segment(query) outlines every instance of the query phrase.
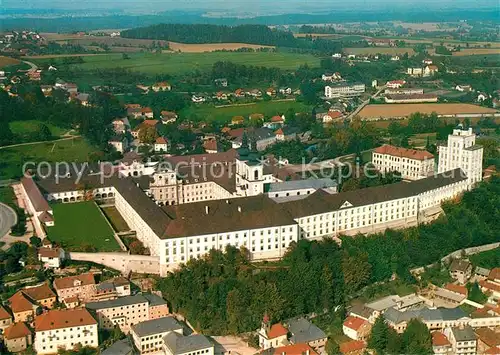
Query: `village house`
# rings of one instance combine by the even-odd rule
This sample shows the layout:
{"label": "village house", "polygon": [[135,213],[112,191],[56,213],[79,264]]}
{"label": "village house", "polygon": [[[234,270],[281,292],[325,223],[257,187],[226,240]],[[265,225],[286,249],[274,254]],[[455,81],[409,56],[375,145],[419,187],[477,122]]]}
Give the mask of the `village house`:
{"label": "village house", "polygon": [[123,135],[115,135],[108,140],[108,144],[112,146],[116,151],[122,153],[122,154],[127,150],[129,145],[128,143],[128,139]]}
{"label": "village house", "polygon": [[366,340],[369,336],[371,332],[371,324],[366,320],[356,317],[350,316],[343,322],[343,333],[350,338],[354,340]]}
{"label": "village house", "polygon": [[125,134],[130,127],[130,124],[127,118],[121,118],[113,120],[112,125],[113,123],[113,129],[115,133],[119,135],[124,134]]}
{"label": "village house", "polygon": [[438,67],[435,65],[427,65],[423,70],[423,75],[424,77],[436,75],[434,74],[438,73]]}
{"label": "village house", "polygon": [[36,317],[35,322],[35,335],[34,348],[38,354],[51,354],[56,353],[60,348],[68,350],[73,348],[78,344],[84,347],[98,348],[98,329],[97,322],[87,310],[83,308],[79,309],[51,310]]}
{"label": "village house", "polygon": [[264,119],[264,115],[260,113],[254,113],[249,115],[249,120],[252,122],[263,121]]}
{"label": "village house", "polygon": [[336,120],[343,118],[343,114],[341,111],[337,110],[329,110],[327,113],[322,116],[322,122],[325,123],[330,123]]}
{"label": "village house", "polygon": [[[65,254],[63,248],[48,246],[43,246],[38,249],[38,260],[42,262],[43,266],[46,268],[60,268],[62,263],[65,258]],[[46,216],[49,217],[50,215]]]}
{"label": "village house", "polygon": [[240,88],[236,90],[235,89],[234,96],[238,98],[245,97],[245,93],[243,89]]}
{"label": "village house", "polygon": [[[486,354],[490,349],[494,349],[500,346],[500,333],[492,329],[488,328],[480,328],[474,330],[477,338],[477,352],[480,354]],[[500,352],[497,353],[500,354]]]}
{"label": "village house", "polygon": [[243,116],[235,116],[233,117],[232,117],[231,121],[231,125],[241,125],[243,124],[245,119],[244,118]]}
{"label": "village house", "polygon": [[139,138],[139,134],[141,130],[151,128],[151,127],[155,129],[156,132],[157,130],[157,126],[159,123],[159,121],[152,119],[148,119],[150,120],[145,120],[142,122],[131,131],[131,133],[132,137],[137,138]]}
{"label": "village house", "polygon": [[17,292],[8,299],[11,311],[13,312],[15,322],[24,322],[33,320],[36,309],[40,307],[52,309],[56,301],[56,295],[45,282],[40,285],[27,287]]}
{"label": "village house", "polygon": [[49,85],[41,85],[40,87],[42,92],[46,97],[51,95],[51,94],[53,90],[53,86]]}
{"label": "village house", "polygon": [[284,127],[279,128],[275,131],[276,141],[278,142],[282,141],[286,141],[296,139],[297,135],[298,129],[291,127],[286,126]]}
{"label": "village house", "polygon": [[292,93],[292,89],[289,87],[284,87],[279,89],[279,93],[282,95],[291,95]]}
{"label": "village house", "polygon": [[139,350],[140,354],[144,354],[152,352],[157,352],[161,351],[164,345],[163,338],[166,335],[171,332],[175,332],[182,335],[183,333],[183,328],[174,317],[165,317],[152,320],[147,320],[131,326],[130,333],[134,343],[135,347]]}
{"label": "village house", "polygon": [[125,107],[127,112],[127,116],[135,118],[139,118],[142,116],[141,105],[139,104],[125,104]]}
{"label": "village house", "polygon": [[419,76],[423,76],[424,72],[423,68],[421,67],[411,67],[407,68],[407,73],[408,75],[417,77]]}
{"label": "village house", "polygon": [[216,93],[215,98],[220,101],[223,100],[227,100],[228,98],[228,94],[221,91],[220,91]]}
{"label": "village house", "polygon": [[487,280],[478,281],[480,286],[483,291],[489,293],[489,302],[496,303],[500,301],[500,268],[493,268],[490,272]]}
{"label": "village house", "polygon": [[328,81],[332,82],[334,81],[338,81],[342,80],[342,77],[340,73],[338,72],[334,72],[336,73],[326,73],[322,75],[322,80],[324,81]]}
{"label": "village house", "polygon": [[178,118],[178,116],[175,112],[167,111],[161,111],[161,120],[163,124],[166,124],[175,123]]}
{"label": "village house", "polygon": [[462,92],[468,92],[472,91],[472,89],[471,85],[456,85],[455,88],[455,90]]}
{"label": "village house", "polygon": [[41,80],[41,76],[42,70],[38,69],[39,70],[32,70],[28,71],[26,75],[28,76],[29,80],[34,81],[39,81]]}
{"label": "village house", "polygon": [[291,335],[289,339],[290,343],[295,344],[306,343],[316,350],[325,346],[327,341],[327,335],[319,328],[308,320],[304,318],[300,318],[298,319],[294,319],[287,322],[287,326],[288,330]]}
{"label": "village house", "polygon": [[26,350],[32,343],[32,334],[30,329],[22,322],[11,324],[8,328],[4,329],[3,335],[4,343],[8,351],[12,353],[19,352]]}
{"label": "village house", "polygon": [[277,92],[276,89],[271,87],[272,88],[268,88],[266,91],[266,94],[269,96],[276,96]]}
{"label": "village house", "polygon": [[171,89],[171,85],[167,82],[159,82],[152,85],[152,89],[154,92],[165,91],[170,91]]}
{"label": "village house", "polygon": [[170,314],[168,304],[164,299],[157,295],[148,293],[144,293],[143,296],[148,300],[149,304],[149,319],[152,320],[165,317]]}
{"label": "village house", "polygon": [[450,275],[453,279],[458,281],[462,285],[468,282],[472,274],[472,264],[468,260],[460,259],[454,259],[451,263],[449,269]]}
{"label": "village house", "polygon": [[144,107],[142,108],[141,109],[141,114],[143,118],[149,119],[153,119],[154,116],[153,111],[150,107]]}
{"label": "village house", "polygon": [[290,345],[281,346],[276,348],[270,348],[259,353],[262,355],[318,355],[318,353],[311,347],[307,344],[294,344]]}
{"label": "village house", "polygon": [[54,287],[60,300],[64,300],[68,298],[76,297],[82,302],[86,302],[92,299],[96,291],[96,284],[93,273],[86,273],[80,275],[57,278],[54,281]]}
{"label": "village house", "polygon": [[215,85],[221,87],[226,87],[228,86],[228,82],[227,79],[223,78],[219,78],[214,80]]}
{"label": "village house", "polygon": [[490,96],[485,93],[481,92],[480,92],[477,97],[476,100],[478,102],[482,102],[488,99],[489,97]]}
{"label": "village house", "polygon": [[202,96],[193,95],[191,99],[192,102],[197,103],[202,103],[206,101],[206,98]]}
{"label": "village house", "polygon": [[288,345],[288,330],[281,323],[271,324],[269,317],[265,314],[261,326],[258,332],[259,340],[259,345],[261,349],[277,348],[284,345]]}
{"label": "village house", "polygon": [[451,344],[446,336],[440,331],[435,331],[431,333],[432,337],[432,347],[435,355],[446,355],[451,353],[452,349],[452,348]]}
{"label": "village house", "polygon": [[219,142],[218,143],[217,139],[213,138],[213,139],[204,140],[203,147],[206,153],[211,154],[219,153],[219,152],[223,151],[223,149]]}
{"label": "village house", "polygon": [[402,86],[406,84],[406,81],[404,80],[392,80],[394,81],[389,81],[386,83],[386,87],[389,88],[394,89],[398,89],[402,87]]}
{"label": "village house", "polygon": [[344,342],[339,345],[339,349],[341,354],[346,355],[363,355],[365,352],[367,346],[366,342],[358,340],[352,340],[350,341]]}
{"label": "village house", "polygon": [[6,328],[12,324],[12,316],[1,304],[0,307],[0,331],[2,331]]}
{"label": "village house", "polygon": [[168,139],[165,137],[159,137],[155,140],[154,145],[154,151],[156,152],[160,152],[164,153],[168,152],[169,148],[169,146]]}
{"label": "village house", "polygon": [[255,98],[258,98],[262,96],[262,92],[258,89],[253,89],[245,93],[249,96],[251,96]]}
{"label": "village house", "polygon": [[150,87],[148,85],[138,84],[136,86],[137,89],[141,90],[143,94],[147,94],[149,91]]}

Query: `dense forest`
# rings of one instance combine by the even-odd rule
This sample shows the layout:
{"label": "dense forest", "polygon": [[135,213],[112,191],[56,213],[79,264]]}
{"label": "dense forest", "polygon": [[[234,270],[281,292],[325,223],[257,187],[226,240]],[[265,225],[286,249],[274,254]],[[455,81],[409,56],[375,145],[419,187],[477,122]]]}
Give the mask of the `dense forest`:
{"label": "dense forest", "polygon": [[266,26],[260,25],[242,25],[233,27],[225,26],[198,24],[161,24],[157,25],[126,30],[121,32],[121,36],[125,38],[138,38],[145,39],[166,40],[185,43],[242,43],[294,47],[296,40],[291,32],[273,30]]}
{"label": "dense forest", "polygon": [[313,312],[322,312],[344,304],[361,289],[371,283],[389,280],[394,274],[404,282],[415,283],[414,277],[408,272],[411,267],[428,265],[454,250],[500,241],[497,222],[500,218],[500,178],[493,178],[491,182],[482,184],[472,192],[466,192],[460,202],[452,202],[444,205],[445,214],[431,224],[396,231],[392,230],[370,236],[343,237],[341,248],[333,240],[311,241],[303,240],[291,247],[281,262],[273,263],[251,264],[246,257],[246,251],[230,247],[224,252],[212,250],[205,259],[191,260],[178,271],[161,280],[159,286],[166,299],[170,300],[173,310],[186,316],[197,329],[208,334],[234,334],[257,329],[265,311],[275,321]]}

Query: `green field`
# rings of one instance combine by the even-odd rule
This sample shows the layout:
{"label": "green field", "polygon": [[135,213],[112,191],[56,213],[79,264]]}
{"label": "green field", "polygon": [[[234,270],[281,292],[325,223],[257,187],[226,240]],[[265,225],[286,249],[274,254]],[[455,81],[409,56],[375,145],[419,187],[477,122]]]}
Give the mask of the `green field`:
{"label": "green field", "polygon": [[9,126],[12,132],[17,135],[28,135],[35,132],[37,129],[39,124],[43,123],[48,127],[53,137],[59,137],[68,131],[67,129],[64,129],[51,124],[40,121],[34,120],[28,120],[26,121],[14,121],[9,123]]}
{"label": "green field", "polygon": [[102,210],[115,230],[115,231],[119,232],[123,232],[131,230],[130,229],[126,222],[119,212],[116,207],[112,206],[110,207],[103,207]]}
{"label": "green field", "polygon": [[[99,69],[123,68],[148,74],[170,74],[175,75],[198,70],[203,71],[210,70],[213,64],[218,61],[230,61],[239,64],[270,67],[277,67],[283,69],[295,69],[304,64],[311,66],[319,66],[320,59],[308,54],[283,53],[277,52],[210,52],[208,53],[160,53],[156,54],[146,53],[129,53],[130,59],[123,59],[122,54],[113,54],[83,57],[84,63],[71,65],[72,69],[90,70]],[[55,59],[32,59],[34,62],[42,64],[51,63],[62,63],[62,58]]]}
{"label": "green field", "polygon": [[84,251],[89,247],[95,247],[97,251],[119,251],[120,248],[113,235],[113,231],[100,211],[97,205],[92,201],[86,202],[62,204],[54,204],[53,207],[55,226],[47,228],[50,240],[57,243],[70,250],[77,251]]}
{"label": "green field", "polygon": [[205,121],[209,121],[230,122],[232,117],[237,116],[243,116],[246,120],[250,114],[257,113],[263,114],[267,118],[272,116],[285,114],[289,108],[294,109],[296,113],[303,112],[309,112],[313,109],[311,106],[295,101],[262,101],[245,105],[238,105],[218,108],[213,106],[205,105],[192,105],[180,112],[182,116],[191,119],[196,118],[193,120],[201,119]]}
{"label": "green field", "polygon": [[33,162],[38,163],[44,161],[51,163],[56,162],[84,162],[89,161],[89,155],[98,151],[82,138],[75,138],[70,140],[33,144],[25,145],[9,148],[0,149],[0,180],[8,179],[18,177],[22,175],[22,167],[25,162]]}

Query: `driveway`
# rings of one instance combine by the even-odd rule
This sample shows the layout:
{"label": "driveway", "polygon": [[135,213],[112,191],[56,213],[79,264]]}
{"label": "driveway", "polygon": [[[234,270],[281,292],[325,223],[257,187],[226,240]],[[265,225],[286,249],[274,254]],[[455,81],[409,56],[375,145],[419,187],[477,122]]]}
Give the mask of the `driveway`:
{"label": "driveway", "polygon": [[9,233],[11,227],[15,225],[17,222],[17,216],[14,210],[8,206],[4,204],[0,203],[0,237],[2,237]]}

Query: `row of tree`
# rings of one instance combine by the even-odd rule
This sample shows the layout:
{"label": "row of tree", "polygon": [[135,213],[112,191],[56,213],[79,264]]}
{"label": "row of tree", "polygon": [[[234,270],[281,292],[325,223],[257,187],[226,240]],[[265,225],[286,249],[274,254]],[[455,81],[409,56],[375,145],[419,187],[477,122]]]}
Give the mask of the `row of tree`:
{"label": "row of tree", "polygon": [[[396,231],[392,230],[368,237],[363,235],[342,238],[343,242],[341,247],[331,239],[320,241],[310,241],[302,240],[292,246],[282,260],[276,263],[251,264],[247,258],[248,250],[228,247],[225,252],[213,250],[203,259],[191,260],[177,271],[160,281],[159,286],[166,298],[170,300],[174,312],[181,313],[189,319],[196,329],[208,334],[234,334],[257,329],[264,313],[268,313],[273,322],[313,312],[320,312],[344,305],[347,300],[370,283],[390,280],[394,275],[405,282],[416,282],[409,272],[409,267],[426,265],[436,261],[453,250],[499,241],[497,222],[500,217],[500,178],[493,178],[491,182],[483,184],[473,191],[465,193],[461,202],[444,205],[445,215],[431,224]],[[420,353],[420,345],[404,340],[398,352]],[[379,349],[387,345],[376,345]]]}

